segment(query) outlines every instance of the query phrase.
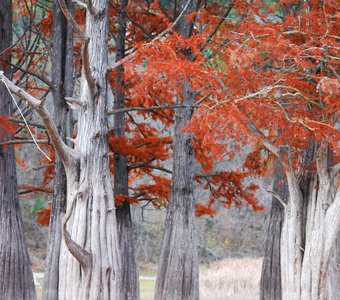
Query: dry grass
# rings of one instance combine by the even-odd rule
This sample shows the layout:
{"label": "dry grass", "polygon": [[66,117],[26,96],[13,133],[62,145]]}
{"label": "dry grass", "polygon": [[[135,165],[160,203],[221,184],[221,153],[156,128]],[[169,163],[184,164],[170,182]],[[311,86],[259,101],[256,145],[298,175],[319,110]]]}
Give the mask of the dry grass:
{"label": "dry grass", "polygon": [[243,259],[227,259],[211,264],[208,268],[201,271],[200,278],[200,291],[202,300],[249,300],[258,299],[259,295],[259,285],[261,274],[262,259],[257,259],[245,258]]}
{"label": "dry grass", "polygon": [[[226,259],[212,264],[207,267],[200,266],[200,288],[201,300],[257,300],[259,296],[259,286],[261,271],[262,259],[257,259],[245,258],[243,259]],[[141,272],[143,275],[140,279],[141,300],[153,300],[153,296],[155,287],[155,279],[154,275],[156,269],[155,265],[150,264],[141,268]],[[36,285],[38,294],[38,299],[41,299],[41,292],[43,277],[43,273],[37,273],[35,276]]]}

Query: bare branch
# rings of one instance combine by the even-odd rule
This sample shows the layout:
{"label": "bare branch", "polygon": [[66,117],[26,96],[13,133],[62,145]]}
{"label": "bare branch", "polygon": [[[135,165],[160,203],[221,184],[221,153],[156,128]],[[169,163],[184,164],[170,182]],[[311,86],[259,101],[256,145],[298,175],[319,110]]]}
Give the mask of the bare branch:
{"label": "bare branch", "polygon": [[208,178],[216,176],[221,176],[221,172],[217,172],[217,173],[206,174],[200,173],[195,174],[195,177],[200,178]]}
{"label": "bare branch", "polygon": [[147,168],[159,170],[170,174],[174,173],[172,171],[162,167],[158,166],[150,165],[146,163],[138,163],[138,164],[131,166],[128,167],[129,170],[140,168]]}
{"label": "bare branch", "polygon": [[287,203],[280,197],[280,195],[275,192],[270,190],[265,190],[269,193],[277,200],[279,201],[281,205],[285,208],[287,207]]}
{"label": "bare branch", "polygon": [[16,65],[11,63],[11,67],[12,66],[16,69],[26,74],[28,74],[38,79],[50,87],[52,87],[52,84],[45,76],[37,74],[33,72],[26,69],[24,69]]}
{"label": "bare branch", "polygon": [[89,56],[88,49],[89,39],[86,39],[82,52],[83,63],[85,75],[86,80],[89,86],[90,91],[92,95],[94,95],[95,89],[95,82],[92,76],[90,68]]}
{"label": "bare branch", "polygon": [[92,0],[87,0],[88,3],[87,6],[89,12],[93,17],[96,13],[95,10],[93,6]]}
{"label": "bare branch", "polygon": [[153,39],[153,42],[158,40],[160,39],[170,32],[175,28],[186,12],[192,0],[188,0],[185,6],[180,14],[171,26],[158,35]]}
{"label": "bare branch", "polygon": [[80,0],[72,0],[72,2],[73,2],[86,9],[87,9],[87,4]]}
{"label": "bare branch", "polygon": [[[120,109],[118,109],[108,112],[108,115],[112,115],[125,112],[138,111],[150,111],[167,109],[184,108],[188,108],[188,106],[184,105],[174,105],[170,106],[166,105],[164,106],[159,106],[141,107],[128,107]],[[189,106],[192,107],[197,107],[195,106]]]}
{"label": "bare branch", "polygon": [[79,25],[75,20],[66,5],[65,0],[59,0],[59,3],[65,17],[70,23],[74,31],[79,35],[83,42],[85,42],[87,39],[85,34],[82,30]]}
{"label": "bare branch", "polygon": [[143,31],[146,36],[150,39],[152,39],[153,36],[141,25],[133,19],[126,13],[126,16],[129,21],[141,30]]}
{"label": "bare branch", "polygon": [[63,141],[59,135],[56,127],[50,114],[47,110],[43,105],[43,101],[37,99],[23,90],[23,89],[17,86],[11,81],[0,71],[0,79],[12,93],[23,99],[26,103],[36,111],[42,119],[45,125],[47,131],[51,140],[51,142],[62,161],[66,164],[68,164],[77,159],[77,156],[74,150],[67,146]]}
{"label": "bare branch", "polygon": [[43,144],[49,144],[49,140],[30,140],[26,139],[22,140],[17,140],[11,140],[0,142],[0,145],[18,144],[36,144],[34,143]]}
{"label": "bare branch", "polygon": [[195,108],[199,107],[199,105],[209,97],[210,97],[211,94],[209,94],[196,101],[198,102],[194,105],[189,106],[185,105],[177,104],[179,105],[173,105],[169,106],[169,105],[160,106],[140,107],[128,107],[120,109],[113,110],[108,112],[108,115],[112,115],[120,113],[135,111],[151,111],[167,109],[186,108]]}
{"label": "bare branch", "polygon": [[84,270],[85,272],[89,270],[91,268],[92,264],[92,255],[83,248],[73,240],[72,239],[70,234],[67,229],[67,223],[70,218],[75,207],[76,201],[79,193],[77,192],[75,195],[70,208],[65,216],[63,220],[63,234],[66,246],[70,252],[76,259]]}
{"label": "bare branch", "polygon": [[229,14],[232,9],[234,5],[236,0],[234,0],[232,3],[231,2],[225,12],[221,18],[219,22],[212,33],[210,33],[205,43],[201,48],[200,50],[202,51],[211,40],[213,36],[217,33],[218,30],[225,20]]}
{"label": "bare branch", "polygon": [[[44,125],[32,122],[27,122],[28,125],[31,126],[42,129],[45,129],[45,126]],[[11,117],[9,118],[11,122],[16,123],[22,124],[26,124],[25,121],[16,119],[16,118]]]}

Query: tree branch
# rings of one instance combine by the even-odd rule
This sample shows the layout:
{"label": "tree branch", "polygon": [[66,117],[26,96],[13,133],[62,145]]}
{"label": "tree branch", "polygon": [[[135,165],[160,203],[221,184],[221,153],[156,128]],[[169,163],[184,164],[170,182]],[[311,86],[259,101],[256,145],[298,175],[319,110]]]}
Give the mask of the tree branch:
{"label": "tree branch", "polygon": [[[174,105],[170,106],[167,105],[163,106],[159,106],[141,107],[128,107],[120,109],[113,110],[109,112],[108,111],[108,115],[112,115],[125,112],[138,111],[150,111],[167,109],[184,108],[188,108],[188,106],[184,105]],[[189,106],[192,107],[197,107],[195,106]]]}
{"label": "tree branch", "polygon": [[[180,14],[171,26],[162,32],[153,39],[153,40],[146,44],[144,45],[150,45],[155,41],[159,40],[175,28],[186,12],[192,0],[188,0],[185,6]],[[137,51],[133,52],[124,58],[110,66],[108,66],[108,71],[111,71],[117,68],[122,65],[126,62],[131,60],[134,56],[136,52]],[[61,1],[63,0],[59,0]]]}
{"label": "tree branch", "polygon": [[28,74],[38,79],[47,85],[51,88],[52,86],[52,84],[45,76],[37,74],[26,69],[24,69],[16,65],[11,63],[11,67],[12,66],[16,69],[26,74]]}
{"label": "tree branch", "polygon": [[134,20],[126,13],[126,16],[127,18],[130,22],[141,30],[142,30],[145,35],[150,39],[152,39],[153,35],[152,37],[152,33],[151,35],[144,27]]}
{"label": "tree branch", "polygon": [[174,173],[172,171],[162,167],[150,165],[146,163],[138,163],[138,164],[131,166],[128,167],[129,170],[140,168],[147,168],[159,170],[170,174]]}
{"label": "tree branch", "polygon": [[280,195],[275,192],[270,190],[265,190],[269,193],[277,200],[278,200],[283,207],[286,208],[287,206],[286,202],[280,197]]}
{"label": "tree branch", "polygon": [[88,49],[89,39],[86,39],[82,52],[83,63],[85,75],[86,80],[89,86],[90,91],[93,96],[95,92],[95,82],[92,76],[90,68],[89,56]]}
{"label": "tree branch", "polygon": [[92,264],[92,255],[84,249],[71,238],[70,234],[67,229],[67,223],[70,218],[75,207],[76,202],[78,195],[78,191],[75,195],[70,208],[63,220],[63,234],[66,246],[70,252],[76,259],[84,270],[85,272],[89,270],[91,268]]}
{"label": "tree branch", "polygon": [[79,25],[75,20],[66,5],[65,0],[59,0],[60,7],[65,17],[70,23],[74,31],[79,35],[83,42],[85,42],[87,38],[86,37],[85,33],[82,30]]}
{"label": "tree branch", "polygon": [[43,101],[37,99],[23,90],[23,89],[17,86],[4,75],[2,71],[0,71],[0,79],[11,92],[21,98],[31,107],[37,112],[42,119],[44,123],[46,129],[48,133],[52,144],[63,162],[67,165],[71,163],[71,159],[76,160],[77,158],[75,151],[66,145],[61,138],[50,114],[47,110],[43,105]]}
{"label": "tree branch", "polygon": [[125,112],[138,111],[151,111],[167,109],[186,108],[195,108],[199,107],[200,104],[208,98],[211,94],[207,94],[209,95],[203,97],[194,105],[189,106],[181,104],[168,106],[170,105],[159,106],[141,107],[128,107],[120,109],[113,110],[108,112],[108,115],[112,115]]}
{"label": "tree branch", "polygon": [[234,5],[236,0],[234,0],[232,3],[231,2],[225,12],[221,18],[219,22],[212,33],[210,34],[209,35],[206,41],[202,47],[201,47],[200,51],[202,51],[211,40],[212,38],[217,32],[220,27],[223,23],[229,14],[232,9]]}
{"label": "tree branch", "polygon": [[[38,128],[42,129],[46,129],[44,125],[33,122],[27,122],[28,125]],[[10,117],[10,119],[9,117],[10,121],[14,123],[25,124],[25,122],[21,120],[15,119],[17,118]]]}
{"label": "tree branch", "polygon": [[37,143],[42,144],[49,144],[49,140],[33,140],[26,139],[22,140],[11,140],[0,142],[0,145],[4,145],[17,144],[33,144]]}

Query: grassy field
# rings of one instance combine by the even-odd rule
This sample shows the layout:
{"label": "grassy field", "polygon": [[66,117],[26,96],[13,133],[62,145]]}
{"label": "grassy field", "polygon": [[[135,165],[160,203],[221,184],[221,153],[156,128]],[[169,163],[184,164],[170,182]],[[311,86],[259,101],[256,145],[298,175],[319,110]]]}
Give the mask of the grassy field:
{"label": "grassy field", "polygon": [[259,286],[261,274],[262,259],[253,259],[245,258],[243,259],[226,259],[215,263],[206,268],[201,268],[200,277],[200,292],[202,300],[254,300],[259,298]]}
{"label": "grassy field", "polygon": [[[262,259],[253,259],[245,258],[243,259],[225,259],[214,263],[208,266],[201,266],[200,275],[200,292],[202,300],[253,300],[258,299],[259,293],[259,287]],[[155,274],[156,266],[149,266],[141,266],[140,286],[141,296],[141,300],[153,300],[155,285]],[[41,299],[42,284],[43,280],[42,273],[35,273],[35,278],[38,296],[38,300]]]}

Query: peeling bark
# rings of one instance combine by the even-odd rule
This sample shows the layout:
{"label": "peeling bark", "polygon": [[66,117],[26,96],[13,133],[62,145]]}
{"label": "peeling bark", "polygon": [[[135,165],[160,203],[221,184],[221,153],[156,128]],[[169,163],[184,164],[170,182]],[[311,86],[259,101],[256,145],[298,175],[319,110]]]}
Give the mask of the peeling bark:
{"label": "peeling bark", "polygon": [[[83,71],[81,81],[81,93],[80,98],[82,103],[78,117],[78,131],[75,143],[75,151],[79,158],[70,165],[65,165],[67,180],[67,217],[64,221],[65,227],[64,233],[65,243],[61,246],[59,291],[59,299],[104,299],[122,299],[121,284],[121,266],[115,210],[113,199],[113,189],[109,166],[107,136],[107,86],[106,73],[107,67],[108,1],[104,0],[93,1],[94,15],[87,13],[86,24],[87,47],[83,47],[84,59],[88,59],[89,74]],[[89,84],[88,79],[89,75],[96,85]]]}

